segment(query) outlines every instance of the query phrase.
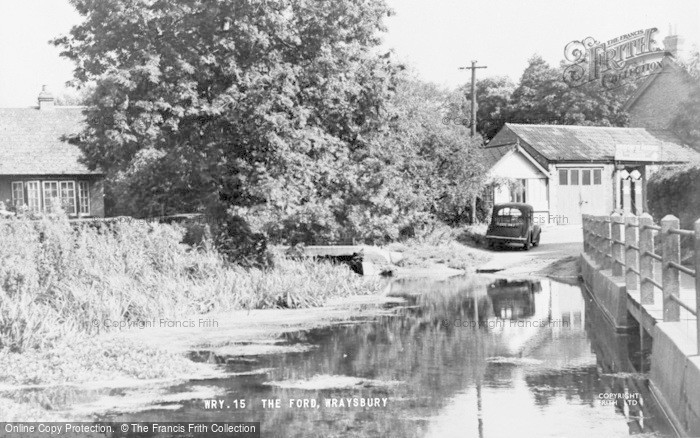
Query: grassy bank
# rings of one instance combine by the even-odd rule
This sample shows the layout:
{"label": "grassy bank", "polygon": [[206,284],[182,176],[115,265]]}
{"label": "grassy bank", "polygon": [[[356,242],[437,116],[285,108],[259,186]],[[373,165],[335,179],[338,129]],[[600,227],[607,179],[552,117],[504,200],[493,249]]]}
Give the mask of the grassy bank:
{"label": "grassy bank", "polygon": [[387,249],[401,252],[404,257],[399,263],[400,266],[410,268],[431,268],[437,264],[460,270],[469,270],[488,260],[491,256],[480,248],[481,244],[479,238],[485,234],[485,224],[467,227],[457,228],[442,226],[425,235],[388,245]]}
{"label": "grassy bank", "polygon": [[225,263],[214,250],[204,248],[194,249],[180,243],[184,231],[177,226],[127,221],[98,226],[82,225],[76,228],[63,219],[38,221],[11,220],[0,223],[0,350],[18,352],[36,348],[47,349],[71,339],[109,330],[109,324],[128,322],[136,323],[157,318],[175,319],[179,316],[237,309],[270,308],[280,307],[293,308],[322,305],[327,298],[376,292],[380,286],[378,282],[357,276],[344,267],[306,261],[291,261],[277,255],[275,267],[268,270],[244,269]]}

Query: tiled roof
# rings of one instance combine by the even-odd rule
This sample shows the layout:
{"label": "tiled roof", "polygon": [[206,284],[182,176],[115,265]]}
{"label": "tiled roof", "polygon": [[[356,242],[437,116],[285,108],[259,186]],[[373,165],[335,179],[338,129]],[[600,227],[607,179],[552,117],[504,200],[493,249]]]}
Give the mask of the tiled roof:
{"label": "tiled roof", "polygon": [[84,120],[81,107],[56,107],[52,109],[40,110],[36,108],[0,108],[0,175],[60,175],[101,174],[101,171],[91,171],[78,160],[83,155],[78,147],[61,140],[64,135],[76,134],[81,130]]}
{"label": "tiled roof", "polygon": [[517,147],[514,145],[503,145],[505,146],[491,147],[485,147],[483,151],[483,158],[485,165],[489,168],[493,167],[500,159],[510,151]]}
{"label": "tiled roof", "polygon": [[637,145],[660,145],[661,156],[659,162],[677,163],[682,162],[695,162],[700,161],[700,153],[684,145],[670,132],[650,130],[643,128],[602,127],[561,125],[535,125],[513,124],[507,123],[503,129],[508,129],[519,138],[522,145],[539,161],[538,154],[548,162],[565,161],[613,161],[617,144]]}
{"label": "tiled roof", "polygon": [[692,79],[689,73],[679,64],[677,60],[666,55],[662,60],[662,68],[661,70],[647,76],[630,97],[623,105],[621,110],[629,112],[639,99],[652,85],[662,74],[672,74],[677,73],[688,80]]}

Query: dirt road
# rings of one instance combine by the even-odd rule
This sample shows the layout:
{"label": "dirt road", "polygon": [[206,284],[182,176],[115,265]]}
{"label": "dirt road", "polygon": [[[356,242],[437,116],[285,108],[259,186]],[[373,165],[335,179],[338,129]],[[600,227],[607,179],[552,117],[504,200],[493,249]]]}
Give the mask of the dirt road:
{"label": "dirt road", "polygon": [[490,261],[478,267],[478,272],[493,273],[499,276],[518,277],[530,276],[539,277],[545,276],[564,279],[575,278],[577,274],[576,260],[582,249],[582,231],[580,225],[567,225],[543,227],[540,245],[527,251],[522,250],[522,246],[514,246],[489,251],[493,256]]}

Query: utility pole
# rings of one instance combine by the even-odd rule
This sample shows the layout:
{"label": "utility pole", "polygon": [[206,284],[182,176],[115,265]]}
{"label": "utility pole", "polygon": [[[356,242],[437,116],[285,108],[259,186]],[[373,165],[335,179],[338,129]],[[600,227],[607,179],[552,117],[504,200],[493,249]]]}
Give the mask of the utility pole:
{"label": "utility pole", "polygon": [[[473,139],[476,133],[476,104],[477,100],[476,95],[476,69],[484,69],[488,66],[477,66],[477,60],[471,60],[471,67],[460,67],[459,70],[471,70],[471,100],[470,134]],[[470,221],[472,225],[476,223],[476,196],[471,201],[471,216]]]}
{"label": "utility pole", "polygon": [[471,70],[471,117],[470,124],[471,128],[470,132],[472,137],[475,135],[476,131],[476,73],[476,69],[484,69],[488,66],[477,66],[477,61],[473,60],[471,63],[471,67],[460,67],[459,70]]}

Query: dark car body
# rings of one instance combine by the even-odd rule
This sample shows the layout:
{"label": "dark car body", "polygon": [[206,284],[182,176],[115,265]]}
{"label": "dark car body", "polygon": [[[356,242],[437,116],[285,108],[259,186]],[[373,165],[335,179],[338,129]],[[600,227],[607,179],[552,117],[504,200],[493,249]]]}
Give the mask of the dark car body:
{"label": "dark car body", "polygon": [[487,289],[488,296],[492,301],[493,314],[497,317],[503,319],[520,319],[533,317],[535,314],[535,294],[541,291],[541,284],[537,282],[522,280],[513,281],[501,279],[489,285]]}
{"label": "dark car body", "polygon": [[488,228],[486,238],[489,247],[514,243],[522,244],[526,251],[532,246],[537,246],[540,240],[541,230],[540,226],[534,223],[534,215],[532,205],[521,203],[508,203],[494,205],[491,222]]}

